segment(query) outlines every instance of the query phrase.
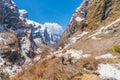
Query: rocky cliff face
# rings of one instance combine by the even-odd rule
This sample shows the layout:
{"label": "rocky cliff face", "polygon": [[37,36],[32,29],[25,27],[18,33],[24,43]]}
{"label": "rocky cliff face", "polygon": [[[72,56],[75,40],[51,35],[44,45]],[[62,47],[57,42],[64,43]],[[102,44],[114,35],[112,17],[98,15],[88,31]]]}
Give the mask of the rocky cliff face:
{"label": "rocky cliff face", "polygon": [[63,34],[61,38],[60,43],[62,43],[62,41],[68,40],[66,39],[72,36],[72,35],[78,31],[80,32],[85,31],[89,31],[87,30],[91,31],[95,30],[102,26],[109,24],[113,21],[117,19],[120,15],[120,7],[119,5],[120,1],[118,0],[83,0],[82,4],[77,9],[73,15],[69,23],[67,28]]}
{"label": "rocky cliff face", "polygon": [[[62,32],[62,29],[60,25],[53,23],[48,23],[49,25],[44,24],[44,25],[41,24],[34,21],[28,19],[28,15],[27,11],[23,10],[18,10],[18,9],[15,3],[11,0],[0,0],[0,66],[1,72],[5,72],[8,68],[8,71],[10,75],[14,75],[12,72],[16,69],[16,65],[22,65],[27,62],[30,62],[35,56],[36,55],[42,53],[43,50],[44,52],[44,49],[55,46],[58,42],[60,38],[61,34],[62,33],[57,33],[53,32],[52,31],[51,27],[54,27],[54,31],[60,30],[60,32]],[[10,71],[10,69],[9,69],[13,64],[13,66]],[[58,28],[55,28],[56,27]]]}
{"label": "rocky cliff face", "polygon": [[[21,52],[20,47],[21,45],[19,43],[21,37],[20,36],[18,40],[18,35],[20,34],[16,34],[15,30],[20,28],[21,26],[26,27],[27,27],[24,23],[19,17],[19,12],[15,4],[10,0],[4,0],[0,1],[0,26],[1,24],[0,29],[0,36],[1,34],[0,38],[1,40],[1,44],[0,46],[3,47],[1,46],[5,46],[7,47],[2,49],[2,47],[1,49],[1,51],[5,57],[7,55],[4,53],[5,49],[8,57],[10,53],[12,57],[13,56],[15,56],[13,55],[15,54],[18,58],[18,56],[16,55],[20,54],[20,50]],[[19,28],[16,27],[19,25]],[[11,56],[10,59],[11,61]],[[11,54],[13,53],[14,53],[14,54]],[[14,64],[14,61],[13,62]]]}
{"label": "rocky cliff face", "polygon": [[87,16],[88,11],[87,10],[88,6],[90,1],[88,0],[83,0],[82,4],[77,8],[72,16],[67,28],[64,32],[61,38],[60,43],[61,45],[62,41],[68,40],[66,39],[70,38],[77,30],[78,32],[78,27],[79,29],[78,25],[82,22],[81,21],[85,20],[85,19]]}

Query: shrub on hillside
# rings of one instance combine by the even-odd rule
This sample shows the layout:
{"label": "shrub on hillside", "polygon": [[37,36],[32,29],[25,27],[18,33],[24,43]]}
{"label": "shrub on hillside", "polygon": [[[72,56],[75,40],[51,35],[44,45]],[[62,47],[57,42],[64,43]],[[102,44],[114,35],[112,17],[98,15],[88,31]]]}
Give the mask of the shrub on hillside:
{"label": "shrub on hillside", "polygon": [[112,49],[113,49],[114,52],[119,53],[120,53],[120,45],[116,44],[117,45],[114,45]]}

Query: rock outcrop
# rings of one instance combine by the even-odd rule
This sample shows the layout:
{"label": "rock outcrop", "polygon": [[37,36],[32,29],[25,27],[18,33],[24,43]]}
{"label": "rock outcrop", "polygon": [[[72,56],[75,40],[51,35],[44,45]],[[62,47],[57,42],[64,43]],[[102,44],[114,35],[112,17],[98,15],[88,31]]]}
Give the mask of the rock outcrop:
{"label": "rock outcrop", "polygon": [[8,59],[8,61],[9,61],[13,63],[14,63],[19,60],[20,56],[21,58],[20,54],[20,51],[17,37],[15,33],[9,32],[4,32],[0,33],[0,55],[4,56],[2,57]]}

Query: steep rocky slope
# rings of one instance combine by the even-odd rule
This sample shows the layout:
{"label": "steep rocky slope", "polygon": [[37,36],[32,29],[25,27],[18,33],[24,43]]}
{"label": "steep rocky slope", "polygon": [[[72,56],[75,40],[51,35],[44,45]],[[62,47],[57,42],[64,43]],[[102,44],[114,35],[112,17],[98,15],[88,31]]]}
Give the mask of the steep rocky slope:
{"label": "steep rocky slope", "polygon": [[[84,0],[80,7],[78,7],[70,21],[70,22],[67,28],[64,32],[61,38],[60,42],[60,46],[64,48],[65,47],[66,49],[64,50],[72,49],[83,50],[84,53],[89,53],[93,55],[96,55],[105,54],[105,53],[110,51],[111,53],[112,46],[116,44],[119,44],[119,40],[120,38],[119,34],[120,18],[120,7],[119,5],[120,1],[118,0],[96,0]],[[67,47],[64,46],[68,45],[67,46]]]}
{"label": "steep rocky slope", "polygon": [[[88,71],[89,76],[92,72],[93,75],[95,73],[91,71],[94,71],[98,73],[96,75],[103,79],[107,80],[106,79],[110,80],[112,79],[119,80],[120,78],[120,69],[119,71],[120,65],[119,66],[120,62],[119,60],[120,54],[120,52],[116,50],[120,50],[120,35],[119,37],[120,31],[120,7],[119,5],[120,1],[118,0],[84,0],[80,7],[76,10],[67,28],[63,34],[61,38],[59,48],[58,46],[58,51],[54,53],[55,55],[59,57],[62,56],[69,57],[69,55],[74,58],[82,58],[87,57],[87,58],[91,56],[94,59],[103,61],[99,63],[98,64],[96,67],[97,69],[95,70],[86,68],[84,65],[85,71],[88,70]],[[91,60],[87,63],[90,64]],[[102,59],[104,59],[104,60],[100,60]],[[91,65],[92,67],[93,65],[93,64]],[[95,64],[94,66],[95,68]],[[89,71],[90,69],[90,73]]]}
{"label": "steep rocky slope", "polygon": [[[10,76],[16,75],[15,74],[16,72],[21,70],[21,65],[26,64],[33,63],[30,61],[33,61],[35,56],[38,55],[39,55],[45,50],[51,48],[49,47],[54,47],[58,42],[60,38],[62,31],[62,30],[61,26],[55,23],[48,23],[44,24],[44,25],[28,19],[28,15],[27,11],[23,10],[19,10],[16,5],[12,0],[0,0],[0,79],[2,74],[7,72]],[[54,27],[53,28],[53,29],[50,28]],[[41,58],[37,59],[38,60]]]}
{"label": "steep rocky slope", "polygon": [[92,31],[98,29],[100,27],[105,26],[109,24],[113,21],[117,19],[120,15],[120,9],[119,2],[120,4],[119,0],[83,0],[83,2],[80,7],[79,6],[73,15],[69,23],[67,28],[64,32],[61,38],[60,43],[61,43],[66,40],[70,37],[76,32],[78,31],[81,32],[84,30],[85,31],[89,31],[87,30]]}

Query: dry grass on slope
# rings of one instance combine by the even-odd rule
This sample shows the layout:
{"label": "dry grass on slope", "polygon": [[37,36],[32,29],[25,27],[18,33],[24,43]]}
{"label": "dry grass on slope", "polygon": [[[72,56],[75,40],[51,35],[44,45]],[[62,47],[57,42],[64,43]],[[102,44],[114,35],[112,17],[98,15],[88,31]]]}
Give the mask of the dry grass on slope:
{"label": "dry grass on slope", "polygon": [[[26,70],[25,71],[20,73],[14,78],[11,80],[87,80],[85,79],[84,79],[86,75],[87,75],[87,77],[93,77],[98,80],[100,80],[97,73],[90,73],[86,71],[82,70],[85,68],[88,70],[92,70],[93,71],[97,69],[97,65],[101,62],[100,60],[98,61],[94,60],[96,59],[90,58],[82,58],[75,63],[71,65],[71,64],[68,63],[67,65],[63,65],[60,60],[59,58],[55,58],[54,56],[54,58],[47,60],[42,61],[30,67]],[[87,74],[85,75],[83,74]]]}

